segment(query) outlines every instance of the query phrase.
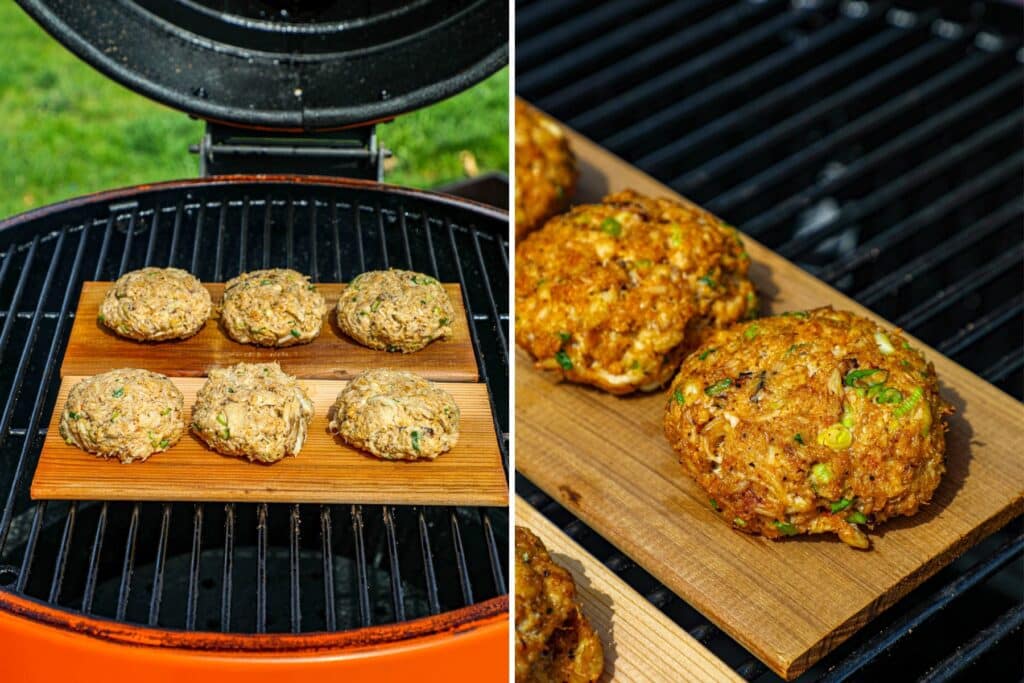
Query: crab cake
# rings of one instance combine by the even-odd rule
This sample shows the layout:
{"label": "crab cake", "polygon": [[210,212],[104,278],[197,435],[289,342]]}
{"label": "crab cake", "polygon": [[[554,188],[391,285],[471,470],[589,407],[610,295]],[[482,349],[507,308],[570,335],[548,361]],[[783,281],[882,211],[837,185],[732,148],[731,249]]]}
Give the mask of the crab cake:
{"label": "crab cake", "polygon": [[700,208],[667,199],[649,199],[629,190],[606,197],[601,204],[579,206],[553,220],[518,244],[516,264],[516,341],[537,360],[538,368],[561,371],[566,379],[596,386],[614,394],[656,390],[671,378],[685,352],[695,347],[713,329],[756,314],[758,299],[747,275],[749,260],[737,231]]}
{"label": "crab cake", "polygon": [[432,460],[455,446],[459,435],[460,411],[452,396],[438,386],[415,374],[381,369],[367,371],[352,380],[339,394],[330,414],[329,430],[351,445],[386,460]]}
{"label": "crab cake", "polygon": [[565,210],[574,194],[577,177],[576,161],[563,130],[556,122],[517,98],[515,108],[515,208],[516,237],[521,238],[527,233],[541,226],[550,217]]}
{"label": "crab cake", "polygon": [[228,335],[235,341],[263,346],[282,347],[311,342],[320,334],[325,306],[323,297],[304,275],[289,269],[270,269],[248,272],[230,280],[225,287],[221,309],[221,321]]}
{"label": "crab cake", "polygon": [[110,371],[82,380],[70,389],[59,423],[59,432],[66,442],[88,452],[107,458],[117,458],[123,463],[146,460],[153,454],[166,450],[178,442],[184,430],[183,409],[183,395],[166,376],[140,369],[125,368]]}
{"label": "crab cake", "polygon": [[568,571],[554,562],[540,539],[525,527],[515,526],[515,627],[516,631],[515,676],[516,683],[584,683],[597,680],[603,672],[603,648],[597,635],[581,611],[576,599],[574,580]]}
{"label": "crab cake", "polygon": [[225,455],[244,457],[253,462],[272,463],[299,453],[306,438],[314,410],[313,403],[295,378],[283,372],[277,363],[240,363],[226,368],[210,370],[208,379],[198,392],[192,414],[192,430],[213,449]]}
{"label": "crab cake", "polygon": [[204,325],[210,316],[212,308],[211,297],[196,277],[182,269],[149,267],[123,274],[108,290],[100,306],[98,321],[121,336],[140,341],[157,341],[186,338],[196,334]]}
{"label": "crab cake", "polygon": [[834,533],[848,545],[865,549],[870,545],[864,530],[889,518],[913,514],[930,500],[944,472],[945,432],[943,417],[953,411],[940,396],[934,367],[902,335],[849,312],[824,308],[763,319],[722,331],[685,360],[670,390],[664,429],[685,470],[708,493],[712,505],[735,529],[774,538],[806,533]]}
{"label": "crab cake", "polygon": [[375,349],[408,353],[420,350],[436,339],[450,339],[455,314],[451,299],[441,283],[429,276],[412,271],[393,269],[367,272],[356,277],[342,293],[336,307],[337,322],[342,331],[364,346]]}

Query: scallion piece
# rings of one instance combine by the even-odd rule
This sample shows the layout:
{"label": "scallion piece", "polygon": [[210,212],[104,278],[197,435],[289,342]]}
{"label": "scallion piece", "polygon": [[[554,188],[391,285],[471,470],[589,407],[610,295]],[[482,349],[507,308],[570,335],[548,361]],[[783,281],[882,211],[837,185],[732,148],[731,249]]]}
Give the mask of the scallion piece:
{"label": "scallion piece", "polygon": [[555,355],[555,359],[563,370],[573,370],[573,363],[567,353],[563,350],[559,350]]}
{"label": "scallion piece", "polygon": [[708,275],[704,275],[697,280],[712,289],[717,288],[717,283],[712,277]]}
{"label": "scallion piece", "polygon": [[124,388],[120,387],[113,392],[112,395],[115,398],[120,398],[124,396],[125,392]]}
{"label": "scallion piece", "polygon": [[290,334],[294,337],[297,338],[301,336],[301,334],[298,330],[294,328],[290,330]]}
{"label": "scallion piece", "polygon": [[874,399],[877,404],[887,404],[898,403],[903,400],[903,393],[896,389],[889,387],[885,387]]}
{"label": "scallion piece", "polygon": [[420,451],[420,433],[417,431],[411,431],[411,441],[413,450],[419,453]]}
{"label": "scallion piece", "polygon": [[228,422],[226,415],[223,413],[218,413],[216,416],[216,421],[222,425],[227,426]]}
{"label": "scallion piece", "polygon": [[862,512],[858,511],[854,511],[847,516],[847,521],[856,524],[863,524],[867,522],[867,518]]}
{"label": "scallion piece", "polygon": [[850,447],[852,443],[852,434],[849,428],[841,423],[836,423],[820,431],[817,438],[818,443],[834,450],[844,450]]}
{"label": "scallion piece", "polygon": [[163,449],[167,448],[169,444],[169,440],[165,438],[160,441],[158,445],[158,448]]}
{"label": "scallion piece", "polygon": [[772,524],[782,535],[789,536],[796,535],[798,531],[795,525],[789,522],[773,521]]}
{"label": "scallion piece", "polygon": [[745,329],[743,335],[746,340],[750,341],[754,339],[758,336],[759,332],[759,326],[756,324],[752,324]]}
{"label": "scallion piece", "polygon": [[675,401],[679,405],[685,405],[685,396],[680,388],[676,388],[673,393],[673,397]]}
{"label": "scallion piece", "polygon": [[787,317],[793,317],[803,319],[809,318],[809,314],[805,311],[801,310],[797,310],[795,311],[791,311],[783,312],[780,316]]}
{"label": "scallion piece", "polygon": [[563,344],[568,343],[571,339],[571,334],[567,332],[559,332],[558,335],[560,339]]}
{"label": "scallion piece", "polygon": [[68,415],[70,419],[74,420],[78,420],[80,416],[77,412],[73,411],[68,411]]}
{"label": "scallion piece", "polygon": [[635,261],[635,265],[639,268],[650,268],[653,264],[651,260],[646,258],[644,259],[639,259]]}
{"label": "scallion piece", "polygon": [[830,503],[830,508],[831,512],[836,513],[846,509],[852,504],[852,500],[844,498],[842,498],[837,501]]}
{"label": "scallion piece", "polygon": [[830,467],[827,463],[816,463],[811,470],[811,477],[817,484],[827,484],[833,479],[833,473]]}
{"label": "scallion piece", "polygon": [[880,331],[879,331],[874,334],[874,338],[881,352],[886,356],[895,352],[895,348],[886,334]]}
{"label": "scallion piece", "polygon": [[705,394],[709,396],[716,396],[727,390],[730,385],[731,387],[732,381],[730,378],[725,378],[705,388]]}
{"label": "scallion piece", "polygon": [[736,526],[741,527],[746,527],[747,524],[746,521],[741,518],[737,517],[736,516],[733,520],[733,524]]}
{"label": "scallion piece", "polygon": [[[868,387],[883,384],[888,378],[888,372],[884,370],[876,368],[863,368],[849,371],[844,379],[844,385],[851,387]],[[881,377],[875,377],[880,373],[882,373]]]}
{"label": "scallion piece", "polygon": [[601,224],[602,231],[611,236],[616,237],[621,236],[622,230],[622,224],[616,219],[612,217],[607,217]]}
{"label": "scallion piece", "polygon": [[793,440],[801,445],[805,445],[805,441],[801,433],[796,433],[793,438]]}
{"label": "scallion piece", "polygon": [[923,390],[919,387],[915,387],[911,394],[896,407],[893,414],[897,418],[902,417],[913,410],[920,401],[923,395]]}
{"label": "scallion piece", "polygon": [[721,511],[721,509],[717,501],[713,498],[709,498],[709,502],[712,508],[717,512]]}

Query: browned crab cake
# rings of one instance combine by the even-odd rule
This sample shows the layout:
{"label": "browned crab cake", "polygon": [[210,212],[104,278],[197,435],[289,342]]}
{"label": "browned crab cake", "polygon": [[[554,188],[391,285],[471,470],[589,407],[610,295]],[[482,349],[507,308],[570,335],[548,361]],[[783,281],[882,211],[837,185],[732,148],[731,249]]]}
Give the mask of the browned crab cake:
{"label": "browned crab cake", "polygon": [[552,560],[542,541],[527,528],[518,525],[515,530],[515,619],[516,635],[515,670],[517,683],[583,683],[597,680],[603,672],[603,649],[600,640],[577,603],[575,581],[570,573]]}
{"label": "browned crab cake", "polygon": [[696,206],[667,199],[649,199],[629,190],[606,197],[601,204],[579,206],[553,219],[518,245],[516,255],[516,341],[537,360],[538,368],[561,371],[567,380],[594,385],[615,394],[656,390],[670,379],[685,352],[695,347],[710,330],[756,314],[757,304],[755,289],[747,277],[749,260],[737,231]]}
{"label": "browned crab cake", "polygon": [[944,473],[945,427],[943,417],[953,410],[940,396],[934,366],[897,331],[886,329],[852,313],[824,308],[805,312],[799,311],[734,326],[718,333],[684,361],[669,393],[664,429],[686,472],[708,493],[712,507],[737,529],[774,538],[806,533],[833,533],[850,546],[866,549],[870,544],[863,530],[892,517],[913,514],[930,499]]}
{"label": "browned crab cake", "polygon": [[148,267],[124,274],[108,290],[101,304],[98,318],[101,323],[121,336],[140,341],[159,341],[191,337],[204,326],[212,311],[211,296],[196,277],[182,269]]}
{"label": "browned crab cake", "polygon": [[221,322],[228,335],[237,342],[276,347],[283,347],[311,342],[320,334],[325,307],[324,298],[306,276],[289,269],[269,269],[248,272],[226,282],[221,309]]}
{"label": "browned crab cake", "polygon": [[516,238],[521,238],[527,233],[539,227],[550,217],[566,209],[574,193],[578,173],[575,159],[563,130],[550,118],[517,98],[515,106],[515,201]]}

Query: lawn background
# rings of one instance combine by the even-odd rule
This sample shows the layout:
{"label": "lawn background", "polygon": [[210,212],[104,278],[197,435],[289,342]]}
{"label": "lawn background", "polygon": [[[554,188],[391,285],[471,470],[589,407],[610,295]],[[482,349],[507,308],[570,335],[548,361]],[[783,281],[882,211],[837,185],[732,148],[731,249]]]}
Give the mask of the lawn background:
{"label": "lawn background", "polygon": [[[104,189],[198,175],[198,158],[188,152],[188,144],[200,142],[204,124],[178,111],[159,105],[113,82],[79,60],[45,32],[13,2],[0,3],[0,122],[0,218],[46,204]],[[506,68],[469,90],[436,105],[400,117],[394,122],[378,126],[378,140],[395,153],[384,179],[392,183],[427,188],[465,177],[475,164],[479,172],[508,169],[508,72]]]}

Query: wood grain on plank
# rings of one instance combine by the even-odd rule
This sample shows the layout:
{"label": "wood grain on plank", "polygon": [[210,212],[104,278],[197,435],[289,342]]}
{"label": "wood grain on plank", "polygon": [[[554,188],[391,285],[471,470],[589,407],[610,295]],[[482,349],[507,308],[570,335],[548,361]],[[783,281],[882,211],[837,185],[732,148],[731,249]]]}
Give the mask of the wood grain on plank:
{"label": "wood grain on plank", "polygon": [[[300,455],[267,466],[216,453],[188,431],[174,447],[143,462],[124,465],[116,461],[107,461],[66,444],[59,435],[59,419],[69,390],[81,377],[64,377],[30,490],[33,499],[283,502],[443,505],[506,505],[509,497],[485,384],[455,383],[443,385],[459,405],[462,414],[460,438],[454,449],[429,462],[385,462],[346,446],[327,431],[328,412],[346,381],[310,380],[302,381],[315,405],[315,416]],[[206,380],[199,378],[171,378],[185,396],[185,424],[189,425],[196,392]]]}
{"label": "wood grain on plank", "polygon": [[437,341],[417,352],[407,354],[373,350],[360,345],[343,334],[335,322],[334,307],[345,285],[334,283],[316,284],[328,306],[320,336],[311,343],[278,349],[238,343],[229,338],[219,324],[219,314],[215,307],[221,302],[224,283],[204,283],[215,304],[214,314],[201,331],[189,339],[152,343],[138,342],[120,337],[97,321],[100,304],[112,282],[84,282],[61,371],[61,377],[76,375],[87,376],[122,367],[139,367],[171,376],[205,376],[209,368],[243,362],[279,362],[284,370],[296,377],[314,379],[349,379],[365,369],[384,367],[415,372],[435,381],[474,382],[478,380],[478,370],[460,285],[445,284],[454,306],[453,336],[448,340]]}
{"label": "wood grain on plank", "polygon": [[557,528],[525,500],[517,497],[515,504],[516,523],[530,529],[542,540],[555,561],[573,575],[582,609],[601,639],[605,655],[605,670],[600,682],[605,683],[646,683],[654,681],[707,683],[742,680],[734,671],[574,541]]}
{"label": "wood grain on plank", "polygon": [[[709,507],[707,496],[684,474],[661,431],[666,393],[617,398],[586,387],[564,384],[536,370],[521,350],[516,360],[516,466],[520,471],[571,510],[784,677],[796,677],[881,612],[972,545],[1024,511],[1024,453],[1019,435],[1024,409],[1020,403],[924,344],[919,345],[936,365],[944,397],[957,408],[947,436],[947,473],[931,504],[915,517],[887,522],[871,535],[873,550],[858,553],[831,537],[801,537],[775,543],[731,530]],[[879,317],[751,239],[744,238],[753,263],[750,274],[763,298],[763,314],[830,304],[881,321]],[[577,202],[595,201],[606,193],[630,187],[646,194],[678,197],[670,190],[574,132],[570,134],[583,168]]]}

